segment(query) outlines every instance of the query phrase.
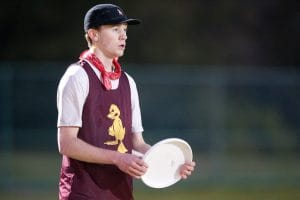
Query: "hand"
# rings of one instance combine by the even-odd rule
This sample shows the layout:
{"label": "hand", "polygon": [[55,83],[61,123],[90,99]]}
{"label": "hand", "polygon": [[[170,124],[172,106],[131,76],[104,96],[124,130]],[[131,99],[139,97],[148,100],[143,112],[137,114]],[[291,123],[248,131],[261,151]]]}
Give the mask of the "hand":
{"label": "hand", "polygon": [[144,175],[145,174],[148,167],[148,165],[140,158],[134,155],[124,153],[126,154],[119,154],[119,155],[116,161],[116,164],[119,169],[135,178],[140,179],[142,175]]}
{"label": "hand", "polygon": [[182,179],[187,179],[191,174],[194,170],[194,168],[196,165],[196,163],[192,161],[193,162],[188,162],[182,165],[180,169],[180,175]]}

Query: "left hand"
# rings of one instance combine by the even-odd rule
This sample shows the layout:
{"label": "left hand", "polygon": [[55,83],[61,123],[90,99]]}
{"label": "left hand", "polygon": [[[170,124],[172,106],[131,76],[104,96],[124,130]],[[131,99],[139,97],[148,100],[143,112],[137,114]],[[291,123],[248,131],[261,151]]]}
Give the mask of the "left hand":
{"label": "left hand", "polygon": [[180,175],[182,179],[187,179],[192,173],[193,172],[196,165],[196,164],[193,160],[192,162],[188,162],[182,165],[180,169]]}

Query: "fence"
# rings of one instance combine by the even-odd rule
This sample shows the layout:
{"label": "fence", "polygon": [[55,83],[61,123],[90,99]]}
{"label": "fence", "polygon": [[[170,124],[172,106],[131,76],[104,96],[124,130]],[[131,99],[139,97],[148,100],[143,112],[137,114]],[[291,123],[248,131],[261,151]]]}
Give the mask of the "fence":
{"label": "fence", "polygon": [[[201,163],[201,170],[206,170],[207,174],[196,176],[194,182],[198,184],[199,179],[203,184],[229,181],[221,174],[228,173],[232,178],[234,173],[228,169],[239,162],[240,169],[248,168],[247,163],[253,163],[251,158],[258,158],[261,165],[265,164],[261,156],[277,157],[277,161],[288,163],[285,159],[292,157],[290,165],[280,165],[281,172],[274,178],[269,177],[267,173],[255,175],[257,184],[263,177],[267,177],[269,183],[275,180],[286,183],[300,185],[299,180],[300,175],[296,169],[299,163],[297,158],[300,152],[300,72],[296,70],[292,71],[277,69],[250,67],[233,68],[227,67],[209,69],[208,67],[198,66],[168,66],[128,65],[125,70],[134,77],[138,87],[145,131],[144,136],[149,143],[154,143],[168,137],[179,137],[188,141],[192,146],[194,153]],[[17,152],[36,152],[57,153],[56,136],[56,90],[59,80],[67,66],[65,63],[50,63],[1,63],[0,68],[0,148],[2,155],[0,165],[3,178],[0,182],[0,186],[4,188],[17,183],[12,183],[13,172],[9,169]],[[230,180],[238,184],[245,180],[245,173],[241,174]],[[287,179],[282,176],[288,166],[294,170]],[[232,159],[236,160],[233,165],[226,165],[232,161]],[[246,154],[249,159],[241,163]],[[56,179],[51,179],[53,185]],[[231,157],[238,155],[238,159]],[[248,180],[254,177],[249,175]]]}
{"label": "fence", "polygon": [[[143,119],[143,123],[145,127],[145,137],[154,142],[165,137],[173,136],[185,138],[191,142],[196,150],[206,151],[218,149],[222,151],[238,148],[263,151],[299,151],[300,135],[300,126],[299,122],[300,114],[300,73],[296,71],[291,72],[280,70],[249,68],[243,70],[223,69],[209,69],[203,70],[192,67],[187,68],[170,66],[136,66],[132,65],[127,67],[127,71],[135,78],[140,95]],[[56,150],[56,127],[56,88],[59,80],[65,69],[65,63],[57,63],[7,64],[3,63],[0,69],[0,78],[1,138],[0,149],[22,149],[41,148],[45,150]]]}

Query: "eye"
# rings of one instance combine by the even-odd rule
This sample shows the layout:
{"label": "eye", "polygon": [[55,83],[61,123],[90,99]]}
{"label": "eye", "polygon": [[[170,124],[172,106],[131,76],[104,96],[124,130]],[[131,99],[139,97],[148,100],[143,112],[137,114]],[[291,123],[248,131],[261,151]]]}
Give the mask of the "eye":
{"label": "eye", "polygon": [[118,27],[113,27],[113,31],[118,32],[119,31]]}

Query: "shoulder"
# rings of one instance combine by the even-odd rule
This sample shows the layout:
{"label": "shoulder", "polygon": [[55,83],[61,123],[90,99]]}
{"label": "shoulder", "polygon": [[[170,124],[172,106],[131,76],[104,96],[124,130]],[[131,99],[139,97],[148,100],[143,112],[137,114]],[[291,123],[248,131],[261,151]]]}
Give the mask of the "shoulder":
{"label": "shoulder", "polygon": [[70,65],[69,65],[63,76],[61,80],[61,82],[66,82],[73,81],[78,82],[87,81],[88,79],[87,73],[85,71],[82,66],[78,63],[74,63]]}
{"label": "shoulder", "polygon": [[61,79],[58,87],[59,91],[63,92],[64,91],[68,91],[69,89],[69,92],[74,91],[80,89],[85,91],[88,88],[89,82],[88,76],[82,66],[77,63],[75,63],[70,65],[69,65],[67,69]]}
{"label": "shoulder", "polygon": [[131,76],[126,72],[123,73],[126,75],[126,76],[129,82],[131,88],[132,87],[136,87],[136,85],[135,81],[132,76]]}
{"label": "shoulder", "polygon": [[86,75],[86,73],[83,67],[78,63],[74,63],[70,65],[69,65],[64,75],[66,77],[79,77],[85,75]]}

